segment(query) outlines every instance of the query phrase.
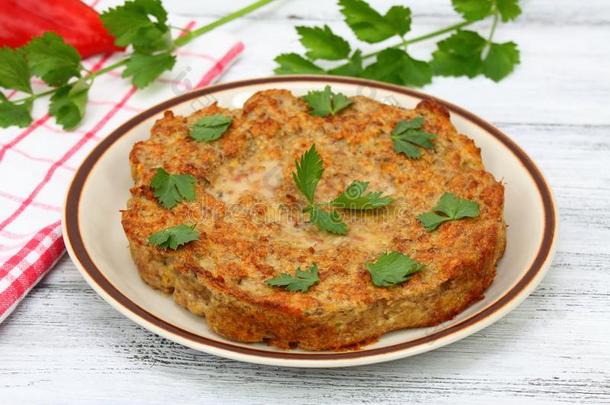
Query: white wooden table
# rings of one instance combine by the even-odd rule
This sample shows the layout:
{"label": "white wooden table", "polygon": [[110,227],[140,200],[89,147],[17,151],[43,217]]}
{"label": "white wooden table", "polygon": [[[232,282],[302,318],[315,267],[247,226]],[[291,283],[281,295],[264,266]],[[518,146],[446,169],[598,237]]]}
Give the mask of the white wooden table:
{"label": "white wooden table", "polygon": [[[524,14],[517,23],[500,27],[498,37],[517,41],[522,51],[522,64],[510,78],[497,85],[484,79],[438,79],[424,90],[468,108],[499,126],[528,151],[549,178],[559,205],[561,226],[559,247],[553,268],[537,290],[520,307],[493,326],[448,347],[400,361],[348,369],[314,370],[286,369],[245,364],[206,355],[171,342],[138,327],[110,307],[90,289],[65,256],[0,328],[0,403],[53,402],[146,403],[187,402],[210,403],[394,403],[399,402],[465,404],[528,403],[610,403],[610,0],[523,0]],[[300,49],[293,24],[329,24],[339,32],[346,32],[335,3],[327,0],[280,0],[263,11],[223,28],[242,38],[248,49],[222,81],[272,74],[272,57],[281,52]],[[458,20],[446,0],[408,2],[414,9],[415,33],[439,28]],[[168,5],[176,13],[204,16],[210,20],[247,2],[208,2],[181,0]],[[387,8],[391,2],[373,2]],[[431,49],[424,46],[416,49],[424,53]]]}

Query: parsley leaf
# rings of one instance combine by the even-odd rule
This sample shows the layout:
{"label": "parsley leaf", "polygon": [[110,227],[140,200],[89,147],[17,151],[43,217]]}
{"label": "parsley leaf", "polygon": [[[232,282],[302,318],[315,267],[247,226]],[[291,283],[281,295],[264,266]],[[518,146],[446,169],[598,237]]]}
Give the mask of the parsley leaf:
{"label": "parsley leaf", "polygon": [[12,89],[28,93],[33,92],[30,84],[30,71],[22,52],[6,47],[2,47],[0,50],[0,86],[8,89]]}
{"label": "parsley leaf", "polygon": [[327,73],[334,75],[360,77],[364,69],[363,66],[363,59],[361,50],[356,50],[349,58],[348,62],[335,68],[329,70]]}
{"label": "parsley leaf", "polygon": [[307,199],[308,205],[303,211],[309,213],[311,222],[320,229],[332,233],[342,235],[347,234],[347,226],[336,211],[332,210],[328,211],[325,210],[315,203],[315,192],[318,183],[324,171],[323,163],[314,145],[312,145],[310,149],[303,154],[299,160],[295,161],[297,171],[292,173],[293,179],[297,187]]}
{"label": "parsley leaf", "polygon": [[84,115],[88,98],[89,84],[81,80],[72,85],[66,85],[59,88],[51,98],[49,109],[49,114],[55,117],[57,123],[65,129],[74,129],[80,122]]}
{"label": "parsley leaf", "polygon": [[489,52],[484,60],[483,59],[482,71],[485,76],[497,82],[505,77],[513,71],[515,66],[520,63],[520,54],[516,44],[513,42],[508,42],[504,43],[492,43],[490,46]]}
{"label": "parsley leaf", "polygon": [[392,203],[394,199],[388,196],[382,196],[382,192],[370,192],[365,194],[369,184],[368,182],[358,181],[353,181],[342,194],[341,194],[331,202],[331,205],[337,208],[343,208],[351,210],[371,210],[386,206]]}
{"label": "parsley leaf", "polygon": [[376,57],[376,61],[365,68],[362,76],[366,78],[398,84],[400,85],[420,87],[432,82],[432,70],[429,63],[412,58],[408,53],[403,50],[393,48],[389,48],[380,52]]}
{"label": "parsley leaf", "polygon": [[181,224],[176,226],[167,228],[152,234],[148,239],[149,244],[157,246],[162,248],[175,250],[180,246],[192,241],[199,240],[200,234],[195,228],[195,225],[190,226],[183,224]]}
{"label": "parsley leaf", "polygon": [[66,84],[71,77],[80,77],[81,61],[80,55],[74,47],[65,43],[61,37],[52,32],[48,32],[31,40],[24,48],[29,66],[33,74],[37,75],[48,84],[52,86],[60,86]]}
{"label": "parsley leaf", "polygon": [[436,206],[430,211],[419,215],[417,218],[428,232],[434,231],[436,229],[443,223],[452,220],[458,220],[464,218],[474,218],[479,216],[479,204],[475,202],[464,199],[462,199],[451,193],[446,192],[442,196]]}
{"label": "parsley leaf", "polygon": [[409,31],[411,23],[411,14],[410,9],[402,6],[394,6],[384,16],[368,5],[365,1],[359,0],[339,0],[342,14],[345,16],[345,21],[354,33],[358,39],[362,40],[369,43],[376,43],[396,35],[402,36]]}
{"label": "parsley leaf", "polygon": [[486,17],[491,13],[492,9],[492,0],[452,0],[453,6],[456,12],[460,13],[465,19],[469,21],[473,21],[480,20]]}
{"label": "parsley leaf", "polygon": [[367,263],[366,266],[371,276],[373,284],[378,287],[390,287],[404,282],[413,274],[423,269],[424,265],[399,252],[395,251],[383,254],[373,263]]}
{"label": "parsley leaf", "polygon": [[158,168],[151,182],[153,193],[158,200],[165,208],[170,209],[177,205],[180,201],[193,201],[195,198],[195,187],[196,181],[194,177],[190,175],[184,175],[170,174],[162,168]]}
{"label": "parsley leaf", "polygon": [[134,53],[129,59],[126,64],[126,68],[122,74],[122,78],[132,77],[132,83],[139,89],[146,87],[157,78],[166,70],[171,70],[175,64],[176,60],[175,56],[168,53],[160,53],[153,55]]}
{"label": "parsley leaf", "polygon": [[279,65],[273,70],[277,74],[317,74],[324,73],[323,69],[312,62],[295,53],[286,53],[278,56],[273,60]]}
{"label": "parsley leaf", "polygon": [[309,213],[311,222],[321,230],[338,235],[346,235],[348,230],[347,226],[337,211],[333,210],[327,211],[316,204],[311,204],[305,211]]}
{"label": "parsley leaf", "polygon": [[433,54],[432,66],[435,74],[445,76],[466,76],[471,78],[481,73],[496,82],[504,78],[514,70],[515,65],[520,64],[519,51],[516,44],[512,42],[502,43],[491,43],[485,59],[481,59],[483,51],[487,44],[486,40],[476,32],[465,30],[461,30],[437,44],[438,49]]}
{"label": "parsley leaf", "polygon": [[486,44],[486,40],[476,32],[465,30],[459,30],[449,37],[441,41],[437,45],[437,49],[433,54],[433,58],[431,65],[435,74],[443,76],[466,76],[472,78],[479,74],[482,66],[481,54]]}
{"label": "parsley leaf", "polygon": [[4,128],[12,126],[17,126],[23,128],[29,126],[32,121],[31,112],[32,104],[31,102],[19,103],[15,103],[10,101],[0,92],[0,128]]}
{"label": "parsley leaf", "polygon": [[126,2],[122,5],[108,10],[101,14],[101,18],[104,25],[112,35],[116,38],[115,43],[119,46],[125,46],[132,45],[135,50],[141,53],[149,53],[160,50],[166,50],[172,47],[171,37],[167,23],[167,13],[163,7],[160,0],[133,0]]}
{"label": "parsley leaf", "polygon": [[496,6],[501,17],[503,22],[507,22],[516,19],[521,13],[521,9],[518,4],[518,0],[496,0]]}
{"label": "parsley leaf", "polygon": [[313,204],[314,200],[315,192],[317,185],[324,171],[323,163],[314,145],[312,145],[309,150],[302,155],[300,161],[295,161],[296,167],[296,172],[292,172],[292,176],[298,189],[304,194],[310,204]]}
{"label": "parsley leaf", "polygon": [[343,93],[333,93],[330,86],[326,85],[323,91],[311,91],[306,95],[302,97],[309,105],[311,109],[310,114],[323,117],[330,115],[334,115],[345,108],[352,104],[352,101],[347,98]]}
{"label": "parsley leaf", "polygon": [[388,11],[385,16],[385,20],[393,26],[395,33],[402,37],[411,29],[411,12],[410,8],[402,6],[392,6]]}
{"label": "parsley leaf", "polygon": [[310,59],[314,60],[318,59],[333,60],[345,59],[349,54],[351,49],[349,43],[339,36],[338,37],[326,24],[324,27],[315,27],[297,26],[296,29],[301,38],[300,41],[304,47],[308,49],[306,56]]}
{"label": "parsley leaf", "polygon": [[[518,0],[452,0],[453,8],[465,18],[461,23],[411,38],[404,38],[411,28],[412,17],[410,8],[399,5],[393,6],[383,15],[364,0],[338,0],[345,22],[359,39],[371,43],[383,41],[393,36],[398,36],[402,42],[393,44],[379,51],[366,54],[357,49],[350,55],[350,49],[356,47],[332,31],[329,26],[317,27],[297,26],[303,46],[307,49],[305,57],[295,53],[282,54],[275,58],[277,65],[275,72],[279,74],[326,74],[366,78],[406,86],[421,87],[432,82],[432,76],[466,76],[472,78],[480,74],[497,81],[508,75],[519,62],[518,51],[507,44],[495,44],[491,42],[497,23],[501,20],[507,22],[516,18],[521,12]],[[449,37],[437,42],[437,48],[431,60],[420,60],[413,57],[407,49],[411,44],[443,35],[453,33]],[[460,30],[459,28],[481,20],[495,19],[487,40],[474,31]],[[325,67],[313,63],[318,59],[334,60],[342,62]],[[328,103],[322,104],[328,111]]]}
{"label": "parsley leaf", "polygon": [[268,286],[283,287],[287,290],[293,292],[297,291],[306,292],[310,287],[319,282],[318,272],[318,268],[316,264],[312,264],[307,270],[301,270],[300,266],[296,270],[294,277],[286,273],[283,273],[276,277],[265,281]]}
{"label": "parsley leaf", "polygon": [[219,139],[226,131],[232,123],[232,117],[218,114],[207,116],[201,118],[192,125],[190,129],[190,136],[194,139],[199,142],[203,141],[208,143]]}
{"label": "parsley leaf", "polygon": [[[348,230],[347,224],[342,219],[339,213],[335,209],[326,210],[315,202],[315,191],[324,171],[323,163],[313,144],[310,149],[303,154],[299,160],[295,161],[297,171],[292,173],[293,179],[297,187],[305,196],[309,205],[303,210],[310,215],[310,221],[320,229],[338,235],[345,235]],[[391,204],[394,200],[388,196],[382,196],[382,192],[370,192],[365,195],[369,182],[353,181],[347,189],[331,202],[322,204],[337,208],[343,208],[353,210],[367,210],[379,208]]]}
{"label": "parsley leaf", "polygon": [[421,157],[421,153],[417,146],[428,149],[433,147],[432,140],[436,138],[436,135],[420,130],[424,123],[424,119],[421,115],[411,120],[401,120],[395,127],[391,135],[394,146],[394,150],[399,153],[403,153],[408,157],[414,159],[418,159]]}

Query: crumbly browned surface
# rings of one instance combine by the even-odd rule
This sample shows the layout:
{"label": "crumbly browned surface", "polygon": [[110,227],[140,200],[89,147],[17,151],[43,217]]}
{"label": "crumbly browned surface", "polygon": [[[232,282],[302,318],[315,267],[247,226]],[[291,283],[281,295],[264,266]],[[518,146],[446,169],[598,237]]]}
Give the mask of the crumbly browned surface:
{"label": "crumbly browned surface", "polygon": [[[337,115],[323,118],[310,115],[304,102],[284,89],[259,92],[248,100],[242,109],[228,110],[212,104],[188,117],[175,116],[169,110],[154,126],[150,139],[135,144],[129,158],[135,184],[122,219],[134,261],[146,283],[173,296],[177,303],[206,318],[210,327],[225,337],[244,342],[264,341],[282,348],[297,347],[307,350],[335,350],[368,342],[392,330],[433,325],[447,321],[481,297],[495,276],[495,264],[504,251],[503,188],[483,167],[479,150],[471,139],[456,132],[444,107],[427,99],[412,110],[382,104],[365,97],[353,97],[354,104]],[[295,160],[314,143],[324,162],[325,171],[315,197],[320,201],[332,200],[354,180],[370,181],[369,189],[391,194],[397,200],[386,209],[364,215],[341,213],[350,230],[346,236],[331,235],[316,228],[300,213],[306,202],[291,178]],[[148,184],[159,166],[172,173],[188,173],[198,178],[196,201],[180,204],[168,211],[157,203]],[[400,251],[427,266],[401,285],[388,288],[375,287],[365,266],[385,251]],[[393,150],[390,133],[398,121],[419,115],[425,116],[424,129],[437,135],[434,150],[424,150],[420,160],[411,160]],[[480,217],[447,222],[433,232],[426,232],[415,216],[431,209],[445,191],[480,203]],[[216,143],[199,143],[188,137],[188,126],[200,117],[217,113],[233,115],[232,127]],[[151,233],[182,223],[197,224],[201,239],[173,251],[148,245],[147,239]],[[320,281],[304,294],[267,286],[264,281],[284,272],[292,274],[297,266],[306,267],[317,262]]]}

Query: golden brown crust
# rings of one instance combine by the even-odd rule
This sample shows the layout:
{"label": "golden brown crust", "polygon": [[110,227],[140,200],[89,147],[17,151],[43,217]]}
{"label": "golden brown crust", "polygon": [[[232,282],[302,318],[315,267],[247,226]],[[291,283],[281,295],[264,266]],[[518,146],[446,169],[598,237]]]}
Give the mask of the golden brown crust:
{"label": "golden brown crust", "polygon": [[[322,118],[309,115],[303,101],[284,90],[268,90],[253,95],[240,110],[226,110],[213,104],[188,117],[178,117],[169,112],[155,124],[150,139],[135,144],[129,159],[135,184],[122,221],[135,262],[143,279],[153,287],[174,295],[175,302],[204,317],[212,329],[226,337],[245,342],[265,341],[282,348],[297,347],[308,350],[336,350],[369,341],[395,329],[435,325],[451,318],[481,297],[495,276],[495,264],[504,250],[503,187],[484,168],[475,142],[455,131],[443,106],[432,100],[423,101],[413,111],[383,104],[364,97],[353,97],[354,104],[335,116]],[[295,160],[314,142],[326,166],[315,197],[324,202],[336,197],[352,180],[370,181],[370,188],[392,194],[397,200],[389,208],[364,215],[341,213],[350,228],[347,236],[336,236],[319,231],[300,213],[306,203],[291,179]],[[400,251],[427,265],[425,269],[397,287],[379,288],[372,285],[365,263],[390,250]],[[197,201],[180,204],[167,211],[155,201],[148,184],[158,166],[174,173],[187,173],[197,177]],[[434,232],[426,232],[414,217],[431,209],[446,190],[479,203],[481,211],[479,218],[447,222]],[[434,150],[425,150],[420,160],[411,160],[393,150],[389,134],[398,121],[419,115],[425,116],[425,130],[437,134]],[[171,252],[146,244],[149,234],[180,223],[197,224],[201,239]],[[319,268],[320,282],[304,293],[292,293],[265,285],[264,281],[284,272],[292,273],[297,266],[306,267],[315,262]],[[188,125],[202,116],[219,113],[233,115],[233,124],[220,140],[212,143],[197,143],[188,136]]]}

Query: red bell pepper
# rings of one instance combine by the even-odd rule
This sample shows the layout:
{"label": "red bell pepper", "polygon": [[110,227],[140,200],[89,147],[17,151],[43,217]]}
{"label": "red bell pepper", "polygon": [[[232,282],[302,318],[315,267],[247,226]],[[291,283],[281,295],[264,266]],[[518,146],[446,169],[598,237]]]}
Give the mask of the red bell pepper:
{"label": "red bell pepper", "polygon": [[78,0],[0,0],[0,47],[7,46],[14,48],[22,46],[34,37],[50,31],[55,33],[62,37],[65,42],[75,47],[83,58],[100,53],[114,52],[121,49],[114,45],[114,39],[104,27],[99,15],[94,9]]}

